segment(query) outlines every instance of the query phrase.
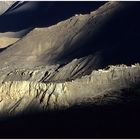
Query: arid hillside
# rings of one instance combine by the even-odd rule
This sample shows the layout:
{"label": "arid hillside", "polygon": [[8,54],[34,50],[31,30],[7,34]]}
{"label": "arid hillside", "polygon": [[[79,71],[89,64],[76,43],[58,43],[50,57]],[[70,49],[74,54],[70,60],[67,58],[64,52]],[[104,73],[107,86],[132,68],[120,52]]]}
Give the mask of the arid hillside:
{"label": "arid hillside", "polygon": [[[0,10],[0,101],[0,131],[3,133],[0,137],[9,138],[7,137],[18,138],[105,138],[118,138],[122,137],[129,138],[140,137],[138,130],[134,127],[140,124],[139,118],[140,116],[139,110],[140,106],[140,62],[139,47],[140,43],[139,39],[140,35],[140,19],[140,2],[117,2],[113,1],[107,2],[38,2],[20,1],[18,2],[0,2]],[[131,131],[135,130],[133,134]]]}

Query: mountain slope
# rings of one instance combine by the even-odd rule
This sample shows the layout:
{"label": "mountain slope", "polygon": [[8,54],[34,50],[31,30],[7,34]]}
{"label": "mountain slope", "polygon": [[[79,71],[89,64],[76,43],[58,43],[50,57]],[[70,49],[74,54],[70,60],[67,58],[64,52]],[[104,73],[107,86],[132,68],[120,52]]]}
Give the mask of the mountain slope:
{"label": "mountain slope", "polygon": [[[98,29],[99,31],[101,27],[114,15],[126,6],[125,4],[117,2],[115,3],[111,3],[111,2],[106,4],[98,10],[90,14],[84,15],[75,16],[71,18],[53,26],[46,28],[40,28],[35,29],[28,34],[19,41],[7,49],[0,55],[0,59],[5,61],[7,66],[8,65],[12,65],[16,64],[16,66],[20,65],[26,67],[34,65],[34,66],[50,64],[63,64],[71,61],[72,59],[84,56],[88,54],[89,53],[85,51],[89,51],[94,54],[97,50],[97,46],[91,43],[90,45],[87,43],[93,40],[95,35]],[[92,49],[93,47],[93,52],[91,52],[90,48]],[[1,61],[0,63],[4,64],[5,63]],[[83,55],[81,52],[85,52]]]}
{"label": "mountain slope", "polygon": [[[16,81],[4,82],[0,84],[0,101],[1,99],[0,106],[0,111],[1,115],[15,115],[19,113],[27,112],[28,110],[30,111],[39,110],[62,109],[72,107],[72,106],[82,104],[93,104],[97,102],[98,105],[99,104],[103,104],[105,99],[101,97],[103,97],[108,95],[115,98],[116,102],[120,100],[120,96],[123,96],[123,94],[128,94],[122,91],[126,90],[130,91],[131,87],[134,95],[139,91],[139,86],[137,87],[138,84],[139,84],[140,80],[140,66],[138,65],[134,65],[130,67],[125,66],[121,65],[123,66],[110,67],[110,69],[106,70],[93,71],[91,75],[85,76],[82,77],[73,81],[68,82],[54,83],[46,83],[23,81]],[[102,98],[102,102],[98,102],[99,99]],[[110,100],[108,97],[108,102],[109,104]],[[136,87],[138,88],[134,88],[132,87]]]}
{"label": "mountain slope", "polygon": [[41,2],[15,2],[0,18],[0,46],[4,46],[0,53],[0,137],[29,138],[98,138],[106,137],[107,138],[117,138],[122,136],[127,138],[140,136],[139,132],[140,126],[140,115],[139,111],[140,107],[140,54],[139,41],[140,27],[139,29],[140,22],[139,18],[140,4],[136,2],[90,2]]}

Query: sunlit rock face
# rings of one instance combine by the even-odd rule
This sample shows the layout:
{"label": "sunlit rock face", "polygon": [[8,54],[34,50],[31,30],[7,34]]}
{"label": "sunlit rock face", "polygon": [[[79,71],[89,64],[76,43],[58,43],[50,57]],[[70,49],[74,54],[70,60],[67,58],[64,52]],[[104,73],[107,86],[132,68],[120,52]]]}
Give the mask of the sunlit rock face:
{"label": "sunlit rock face", "polygon": [[[79,103],[83,104],[89,102],[94,102],[96,97],[104,96],[106,94],[113,94],[115,90],[119,94],[120,90],[131,87],[131,84],[137,85],[139,81],[139,65],[129,66],[131,67],[119,66],[115,66],[107,70],[101,70],[101,68],[105,68],[109,65],[126,64],[134,64],[139,62],[139,57],[133,55],[131,56],[129,62],[127,59],[132,51],[128,49],[126,53],[126,59],[122,53],[122,46],[117,46],[112,48],[112,44],[103,44],[106,46],[98,46],[98,34],[105,28],[109,28],[106,24],[110,24],[115,27],[118,26],[114,21],[116,16],[118,16],[120,12],[124,11],[124,19],[126,15],[125,10],[131,9],[130,4],[126,4],[122,2],[107,2],[96,10],[86,14],[76,14],[70,18],[48,27],[38,28],[33,29],[23,37],[19,38],[3,37],[1,33],[1,45],[7,47],[7,48],[0,53],[0,78],[1,88],[0,92],[1,102],[1,112],[11,113],[15,114],[19,112],[26,111],[26,109],[34,110],[34,105],[43,110],[59,108],[60,109],[67,108]],[[16,12],[16,5],[18,4],[18,11],[21,9],[27,8],[28,3],[16,3],[15,8],[11,8],[4,14],[8,14],[12,12]],[[131,46],[129,48],[134,48],[134,53],[136,53],[135,47]],[[116,56],[116,52],[120,53],[119,57]],[[6,32],[5,35],[10,35],[11,33]],[[33,2],[34,6],[39,4]],[[128,46],[123,46],[124,50]],[[137,61],[133,61],[136,57],[137,57]],[[123,24],[123,22],[119,24]]]}
{"label": "sunlit rock face", "polygon": [[15,2],[13,1],[0,1],[0,15],[6,12]]}
{"label": "sunlit rock face", "polygon": [[[103,3],[94,5],[85,3],[78,6],[82,8],[73,7],[74,3],[70,3],[44,2],[0,2],[0,31],[0,118],[10,117],[21,115],[44,112],[47,113],[53,111],[63,112],[75,107],[80,107],[80,112],[85,106],[87,109],[94,108],[90,113],[94,112],[91,116],[96,114],[95,110],[99,107],[127,104],[129,102],[139,100],[140,96],[139,95],[140,89],[139,85],[140,81],[140,56],[139,54],[140,50],[138,46],[140,45],[139,38],[140,31],[139,27],[140,23],[138,19],[140,10],[140,4],[132,2],[133,3],[123,2],[112,2]],[[89,8],[84,11],[84,4]],[[81,114],[78,120],[82,118],[83,114]],[[69,114],[73,115],[73,111]],[[52,123],[49,127],[53,127]],[[56,9],[56,13],[53,11]]]}
{"label": "sunlit rock face", "polygon": [[56,109],[61,109],[68,108],[74,105],[86,103],[89,104],[93,103],[103,104],[105,99],[108,103],[110,99],[103,98],[101,99],[103,100],[98,103],[98,98],[109,95],[110,96],[114,97],[114,100],[120,100],[121,94],[124,94],[122,90],[129,90],[132,88],[134,92],[140,90],[139,88],[133,89],[133,87],[136,87],[140,80],[140,67],[138,64],[129,67],[125,66],[113,66],[111,67],[107,70],[103,70],[93,71],[92,74],[67,82],[53,83],[45,83],[29,81],[14,81],[2,82],[0,85],[0,113],[3,114],[12,115],[26,111]]}

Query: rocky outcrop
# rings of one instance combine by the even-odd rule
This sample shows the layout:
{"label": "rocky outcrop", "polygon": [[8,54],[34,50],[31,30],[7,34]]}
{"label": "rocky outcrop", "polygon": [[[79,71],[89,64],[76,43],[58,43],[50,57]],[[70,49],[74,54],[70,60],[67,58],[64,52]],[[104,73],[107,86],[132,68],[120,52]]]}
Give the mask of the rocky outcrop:
{"label": "rocky outcrop", "polygon": [[0,75],[1,77],[0,82],[9,81],[28,81],[47,82],[62,82],[74,80],[74,79],[82,77],[82,76],[91,74],[92,71],[97,68],[99,60],[99,56],[97,59],[95,56],[90,55],[79,59],[75,59],[73,60],[69,63],[65,65],[59,65],[43,66],[37,67],[30,69],[11,69],[8,67],[4,69],[4,68],[0,70]]}
{"label": "rocky outcrop", "polygon": [[[92,104],[97,102],[98,104],[102,104],[105,98],[101,98],[108,95],[115,98],[116,100],[120,100],[120,98],[119,98],[125,89],[133,89],[133,94],[135,94],[139,91],[139,87],[137,87],[140,81],[140,65],[136,64],[137,65],[132,65],[131,67],[120,65],[122,66],[112,66],[108,69],[107,70],[103,70],[93,71],[91,75],[81,77],[81,78],[71,81],[67,82],[55,83],[56,82],[50,83],[46,83],[23,81],[14,81],[4,82],[0,84],[0,113],[14,115],[19,113],[37,110],[60,109],[68,108],[74,105],[79,104]],[[100,100],[100,102],[97,101]],[[133,88],[136,87],[138,88]]]}
{"label": "rocky outcrop", "polygon": [[[133,90],[135,95],[137,93],[140,76],[140,68],[139,64],[128,66],[123,65],[117,66],[117,64],[123,64],[123,62],[127,62],[131,64],[135,62],[139,62],[139,55],[132,55],[138,53],[138,52],[134,45],[130,44],[128,48],[123,43],[115,46],[104,44],[97,44],[99,33],[110,24],[114,26],[115,24],[108,21],[114,21],[114,17],[119,13],[126,10],[131,5],[120,2],[108,2],[95,11],[89,13],[84,15],[76,15],[68,19],[46,28],[36,28],[31,31],[25,36],[21,38],[16,42],[0,53],[0,112],[3,114],[16,114],[29,111],[40,110],[58,109],[68,108],[77,104],[85,104],[96,103],[96,101],[100,104],[102,99],[105,100],[105,96],[114,97],[117,101],[118,98],[125,89],[129,90],[129,88]],[[105,70],[104,67],[113,64],[109,69]],[[126,53],[122,51],[127,49]],[[131,55],[130,59],[126,58]]]}
{"label": "rocky outcrop", "polygon": [[95,56],[91,55],[87,56],[81,58],[72,60],[71,62],[65,65],[59,66],[57,70],[56,70],[48,77],[47,75],[43,77],[42,81],[44,82],[48,82],[51,81],[49,82],[65,81],[70,81],[75,79],[78,78],[82,77],[82,76],[91,74],[92,71],[98,68],[100,60],[100,58],[98,54],[94,55]]}

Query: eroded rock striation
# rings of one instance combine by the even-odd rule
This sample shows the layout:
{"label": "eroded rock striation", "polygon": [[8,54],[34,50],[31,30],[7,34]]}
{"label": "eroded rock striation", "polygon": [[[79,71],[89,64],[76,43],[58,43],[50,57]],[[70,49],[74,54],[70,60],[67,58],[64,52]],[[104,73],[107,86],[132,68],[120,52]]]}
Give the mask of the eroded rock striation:
{"label": "eroded rock striation", "polygon": [[[95,11],[89,13],[84,15],[76,15],[68,19],[51,26],[43,28],[35,28],[28,33],[23,38],[18,31],[16,35],[20,36],[19,38],[2,38],[1,46],[8,47],[0,53],[0,114],[13,115],[26,112],[43,110],[43,111],[68,108],[75,105],[88,104],[102,104],[114,100],[120,101],[121,94],[129,93],[129,89],[135,94],[139,93],[140,71],[140,67],[139,63],[140,57],[135,46],[130,43],[129,47],[122,41],[122,45],[118,44],[116,46],[116,40],[107,40],[104,45],[99,43],[100,33],[102,30],[109,29],[108,24],[116,28],[115,17],[121,12],[129,9],[131,4],[126,4],[122,2],[108,2]],[[11,34],[15,37],[15,34],[10,32],[1,34],[0,36],[5,35],[11,36]],[[125,53],[122,50],[128,49]],[[121,27],[123,22],[119,22]],[[108,65],[113,65],[108,68],[107,69]],[[131,55],[132,53],[137,55]]]}
{"label": "eroded rock striation", "polygon": [[[29,81],[14,81],[2,82],[0,85],[0,113],[5,114],[16,114],[21,113],[25,111],[44,110],[53,109],[61,109],[68,108],[75,105],[80,104],[92,104],[97,102],[98,104],[98,100],[102,97],[106,95],[108,95],[115,98],[118,100],[117,98],[121,97],[123,90],[128,89],[128,90],[132,88],[135,94],[136,91],[139,91],[139,88],[134,88],[132,87],[137,87],[140,81],[140,64],[135,64],[137,65],[128,66],[130,67],[124,65],[118,66],[112,66],[108,69],[107,70],[103,70],[93,71],[92,74],[67,82],[60,82],[45,83]],[[104,103],[104,98],[102,98],[102,103],[100,100],[100,104]]]}

